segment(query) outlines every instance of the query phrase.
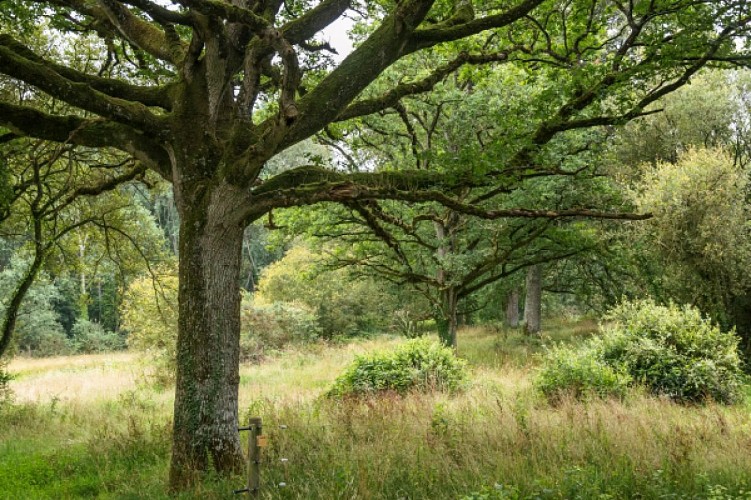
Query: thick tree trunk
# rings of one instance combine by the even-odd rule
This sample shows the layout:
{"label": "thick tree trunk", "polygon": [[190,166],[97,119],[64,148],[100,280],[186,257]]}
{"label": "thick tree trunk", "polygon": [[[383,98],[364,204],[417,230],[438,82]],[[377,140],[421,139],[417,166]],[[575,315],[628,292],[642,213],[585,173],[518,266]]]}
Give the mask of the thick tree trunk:
{"label": "thick tree trunk", "polygon": [[525,330],[527,334],[536,334],[540,332],[541,328],[541,303],[542,281],[542,269],[540,265],[535,265],[528,268],[526,280],[525,313],[525,319],[526,321]]}
{"label": "thick tree trunk", "polygon": [[240,301],[239,284],[243,229],[241,221],[233,221],[232,214],[234,189],[224,184],[217,187],[198,186],[188,190],[183,184],[178,202],[180,214],[179,314],[177,352],[177,371],[170,487],[179,490],[190,484],[211,465],[221,474],[240,470],[243,460],[238,431]]}
{"label": "thick tree trunk", "polygon": [[442,301],[443,302],[440,313],[440,317],[436,319],[438,327],[439,335],[441,342],[445,345],[456,349],[457,345],[458,313],[457,315],[458,298],[455,287],[450,287],[443,292]]}
{"label": "thick tree trunk", "polygon": [[519,326],[519,300],[520,296],[519,289],[516,287],[509,292],[506,303],[506,325],[515,328]]}

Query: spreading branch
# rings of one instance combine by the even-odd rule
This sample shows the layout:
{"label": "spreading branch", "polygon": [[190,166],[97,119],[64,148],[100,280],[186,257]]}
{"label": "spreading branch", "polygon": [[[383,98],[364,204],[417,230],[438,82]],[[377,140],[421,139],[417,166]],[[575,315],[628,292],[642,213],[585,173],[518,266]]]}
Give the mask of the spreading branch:
{"label": "spreading branch", "polygon": [[[168,96],[169,88],[165,86],[161,87],[131,85],[121,80],[100,77],[87,74],[76,70],[64,65],[47,60],[36,54],[27,47],[14,39],[10,34],[0,34],[0,47],[5,49],[4,53],[11,53],[30,62],[47,68],[69,82],[84,84],[94,90],[106,94],[111,97],[119,99],[138,102],[146,106],[162,107],[166,110],[171,109],[171,103]],[[23,78],[21,69],[17,68],[19,78]],[[16,76],[9,72],[10,76]]]}
{"label": "spreading branch", "polygon": [[27,59],[7,45],[2,42],[7,41],[0,38],[0,72],[28,83],[76,107],[93,112],[121,123],[142,127],[144,131],[160,135],[164,132],[165,124],[151,112],[143,104],[111,97],[90,87],[88,83],[68,80],[59,74],[39,59],[35,60]]}
{"label": "spreading branch", "polygon": [[300,44],[311,38],[317,33],[321,31],[339,18],[350,6],[352,0],[324,0],[321,3],[298,18],[285,24],[281,29],[282,36],[292,44]]}
{"label": "spreading branch", "polygon": [[61,116],[49,114],[29,107],[0,102],[0,125],[19,135],[62,143],[68,143],[90,147],[111,147],[128,153],[163,175],[169,175],[169,159],[165,151],[157,144],[142,134],[124,125],[96,119],[86,119],[71,115]]}
{"label": "spreading branch", "polygon": [[538,6],[542,4],[545,0],[525,0],[515,6],[503,12],[475,19],[462,23],[448,25],[444,24],[416,30],[411,39],[411,51],[427,48],[435,45],[468,37],[488,30],[502,28],[522,18]]}
{"label": "spreading branch", "polygon": [[433,172],[414,171],[406,172],[354,173],[349,174],[327,170],[319,167],[306,166],[292,169],[277,176],[252,191],[253,208],[245,214],[248,219],[255,220],[272,209],[329,202],[347,203],[356,201],[386,199],[418,203],[435,202],[459,213],[489,220],[508,218],[540,218],[544,219],[577,218],[615,219],[620,220],[643,220],[651,218],[651,214],[641,214],[603,211],[590,208],[578,208],[553,210],[518,208],[502,209],[488,209],[461,202],[445,193],[464,188],[488,186],[489,180],[477,181],[470,178],[452,180]]}
{"label": "spreading branch", "polygon": [[484,54],[471,54],[463,52],[452,61],[436,69],[428,76],[416,81],[397,85],[381,96],[374,98],[357,101],[346,107],[336,119],[338,121],[343,121],[353,118],[373,114],[396,106],[401,99],[405,97],[427,92],[433,89],[438,83],[464,65],[479,65],[505,61],[509,58],[507,53]]}

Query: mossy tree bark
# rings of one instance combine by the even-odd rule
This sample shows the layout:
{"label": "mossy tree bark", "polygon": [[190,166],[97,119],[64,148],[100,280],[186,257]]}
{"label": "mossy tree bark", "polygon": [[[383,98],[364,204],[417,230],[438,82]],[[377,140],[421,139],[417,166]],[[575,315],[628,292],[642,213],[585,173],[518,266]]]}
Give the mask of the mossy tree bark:
{"label": "mossy tree bark", "polygon": [[515,287],[508,294],[506,302],[506,324],[514,329],[519,326],[519,300],[520,298],[519,289]]}
{"label": "mossy tree bark", "polygon": [[196,474],[207,469],[210,462],[218,472],[240,471],[243,461],[238,432],[239,341],[240,333],[240,297],[239,288],[243,225],[232,213],[238,197],[233,196],[235,189],[227,185],[214,186],[201,182],[184,185],[177,199],[180,214],[179,315],[177,353],[177,377],[174,410],[173,455],[169,482],[176,488],[193,481]]}

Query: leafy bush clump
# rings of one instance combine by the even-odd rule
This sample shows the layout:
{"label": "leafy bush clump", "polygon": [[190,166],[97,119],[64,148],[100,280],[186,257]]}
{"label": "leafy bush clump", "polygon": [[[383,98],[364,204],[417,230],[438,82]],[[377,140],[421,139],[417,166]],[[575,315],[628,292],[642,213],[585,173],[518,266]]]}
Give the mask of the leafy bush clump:
{"label": "leafy bush clump", "polygon": [[452,391],[460,389],[466,383],[467,375],[464,361],[457,358],[452,350],[426,339],[409,340],[392,351],[359,356],[335,382],[328,394],[334,397],[365,395],[385,391],[406,392],[412,390],[422,391],[439,390]]}
{"label": "leafy bush clump", "polygon": [[17,330],[20,334],[16,340],[19,353],[33,357],[39,357],[62,356],[72,354],[74,350],[64,332],[60,329],[55,328],[53,329],[42,329],[34,331],[28,331]]}
{"label": "leafy bush clump", "polygon": [[84,320],[78,320],[72,330],[72,345],[76,353],[85,353],[83,354],[108,352],[125,348],[125,343],[123,338],[116,333],[104,329],[100,323]]}
{"label": "leafy bush clump", "polygon": [[583,349],[579,350],[562,346],[549,352],[537,381],[537,386],[551,401],[557,401],[564,397],[572,397],[583,400],[595,396],[603,398],[612,396],[617,397],[623,397],[633,380],[631,376],[620,367],[609,364],[598,358],[595,354],[593,349]]}
{"label": "leafy bush clump", "polygon": [[265,306],[256,306],[247,298],[242,304],[241,315],[242,325],[240,345],[242,360],[258,360],[269,350],[277,350],[283,348],[289,344],[312,341],[319,337],[320,331],[316,315],[303,305],[292,303],[275,303]]}
{"label": "leafy bush clump", "polygon": [[569,349],[555,350],[549,354],[537,381],[538,388],[550,398],[555,399],[566,393],[579,397],[587,392],[599,395],[622,395],[625,385],[642,385],[654,394],[667,396],[676,401],[686,403],[710,400],[729,404],[737,401],[740,397],[743,377],[737,345],[738,341],[733,332],[723,332],[691,306],[659,306],[649,300],[621,304],[606,315],[601,337],[592,340],[579,351]]}
{"label": "leafy bush clump", "polygon": [[[428,306],[411,294],[372,279],[356,275],[351,269],[328,269],[320,256],[307,247],[300,245],[290,249],[282,259],[266,267],[262,272],[255,298],[257,304],[289,303],[304,306],[316,315],[321,338],[351,337],[386,331],[391,327],[395,310],[401,309],[412,317],[423,315]],[[348,283],[345,288],[341,283]]]}

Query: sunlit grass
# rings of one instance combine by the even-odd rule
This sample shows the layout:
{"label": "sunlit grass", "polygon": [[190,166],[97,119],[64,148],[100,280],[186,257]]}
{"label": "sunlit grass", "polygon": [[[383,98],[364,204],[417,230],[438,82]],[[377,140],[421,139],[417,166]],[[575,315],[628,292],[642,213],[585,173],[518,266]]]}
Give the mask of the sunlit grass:
{"label": "sunlit grass", "polygon": [[61,356],[41,358],[25,357],[17,357],[12,359],[9,366],[10,370],[19,377],[58,370],[68,372],[79,372],[87,369],[101,367],[121,367],[132,364],[136,358],[135,354],[127,352],[117,352],[115,353],[75,355],[71,356]]}
{"label": "sunlit grass", "polygon": [[387,349],[404,340],[402,338],[383,336],[373,339],[359,340],[343,344],[301,346],[283,353],[259,365],[247,364],[242,365],[240,370],[241,380],[240,397],[241,405],[256,399],[268,398],[272,399],[303,400],[314,398],[325,392],[344,367],[354,359],[356,355],[379,349]]}
{"label": "sunlit grass", "polygon": [[11,361],[8,370],[15,378],[11,385],[18,401],[30,401],[47,402],[53,400],[63,400],[78,403],[100,399],[110,399],[125,391],[135,387],[138,376],[138,368],[135,355],[130,353],[102,354],[52,357],[48,358],[16,358]]}

